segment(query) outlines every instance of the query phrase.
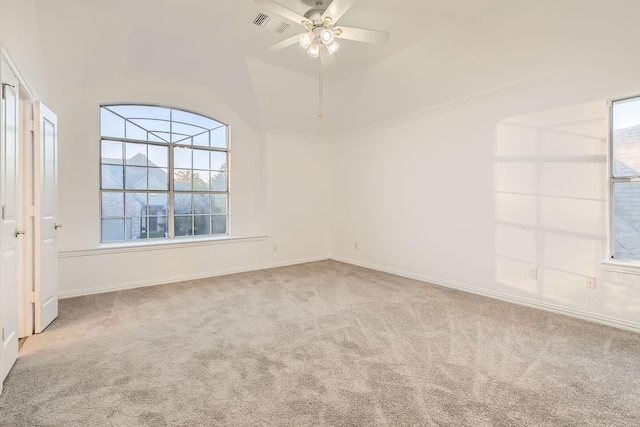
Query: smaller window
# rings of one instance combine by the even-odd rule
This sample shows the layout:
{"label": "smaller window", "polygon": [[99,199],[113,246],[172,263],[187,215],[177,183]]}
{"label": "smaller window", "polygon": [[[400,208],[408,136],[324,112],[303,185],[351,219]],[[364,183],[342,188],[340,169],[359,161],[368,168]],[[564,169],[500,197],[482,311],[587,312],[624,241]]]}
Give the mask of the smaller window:
{"label": "smaller window", "polygon": [[611,102],[611,113],[610,148],[611,198],[612,258],[622,260],[640,260],[640,96]]}
{"label": "smaller window", "polygon": [[101,241],[105,242],[199,236],[223,235],[228,233],[228,126],[210,118],[182,110],[146,105],[111,105],[100,107],[101,159]]}

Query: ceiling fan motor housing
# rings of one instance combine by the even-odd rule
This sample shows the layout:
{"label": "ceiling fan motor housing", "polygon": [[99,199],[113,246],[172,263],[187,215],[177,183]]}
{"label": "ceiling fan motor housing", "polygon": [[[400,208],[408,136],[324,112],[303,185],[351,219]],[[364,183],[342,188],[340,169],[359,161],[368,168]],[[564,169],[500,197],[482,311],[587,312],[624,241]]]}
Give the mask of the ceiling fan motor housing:
{"label": "ceiling fan motor housing", "polygon": [[322,19],[322,15],[323,15],[326,9],[313,8],[306,12],[304,16],[311,21],[314,26],[322,26],[325,24]]}

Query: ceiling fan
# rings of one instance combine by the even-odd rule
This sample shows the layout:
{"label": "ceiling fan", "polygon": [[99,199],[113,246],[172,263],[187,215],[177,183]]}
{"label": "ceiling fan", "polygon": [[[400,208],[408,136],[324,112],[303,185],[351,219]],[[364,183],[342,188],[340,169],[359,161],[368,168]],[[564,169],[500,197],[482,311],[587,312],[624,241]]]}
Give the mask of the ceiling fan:
{"label": "ceiling fan", "polygon": [[277,51],[298,43],[304,48],[311,57],[320,57],[323,66],[331,66],[335,60],[333,55],[340,46],[335,39],[341,39],[372,43],[385,43],[389,37],[389,33],[384,31],[347,27],[337,25],[338,20],[352,7],[356,0],[332,0],[328,7],[324,6],[330,0],[314,0],[314,5],[303,16],[272,0],[255,0],[256,6],[263,11],[272,13],[294,23],[301,25],[306,31],[275,44],[262,50],[269,53]]}

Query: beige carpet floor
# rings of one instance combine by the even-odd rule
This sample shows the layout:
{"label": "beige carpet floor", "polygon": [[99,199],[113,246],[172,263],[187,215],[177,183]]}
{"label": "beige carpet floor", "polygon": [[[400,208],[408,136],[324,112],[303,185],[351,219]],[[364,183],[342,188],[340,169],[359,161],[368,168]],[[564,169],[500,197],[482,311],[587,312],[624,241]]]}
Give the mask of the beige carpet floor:
{"label": "beige carpet floor", "polygon": [[640,335],[340,263],[320,262],[60,301],[60,316],[43,334],[28,338],[0,396],[0,426],[315,426],[640,426]]}

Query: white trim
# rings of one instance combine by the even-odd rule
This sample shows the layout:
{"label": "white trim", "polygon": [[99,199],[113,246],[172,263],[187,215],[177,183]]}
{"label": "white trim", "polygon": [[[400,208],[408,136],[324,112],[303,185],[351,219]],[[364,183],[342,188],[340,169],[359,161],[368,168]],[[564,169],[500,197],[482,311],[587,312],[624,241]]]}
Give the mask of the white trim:
{"label": "white trim", "polygon": [[613,100],[609,99],[607,102],[607,114],[606,119],[607,133],[606,142],[607,146],[606,159],[606,174],[604,182],[606,182],[606,199],[607,197],[605,214],[607,235],[606,238],[607,257],[612,257],[614,253],[614,241],[613,237],[614,221],[615,216],[614,215],[613,191],[612,174],[613,176],[612,163],[612,116]]}
{"label": "white trim", "polygon": [[25,91],[29,98],[33,103],[34,99],[34,95],[28,85],[19,71],[17,66],[9,53],[4,46],[0,40],[0,48],[2,56],[7,62],[11,70],[14,74],[18,80],[20,85]]}
{"label": "white trim", "polygon": [[340,134],[330,139],[337,142],[381,131],[426,118],[480,103],[535,87],[548,82],[554,74],[548,74],[539,76],[496,87],[492,89],[440,104],[389,120],[382,121],[373,125],[364,127],[356,130]]}
{"label": "white trim", "polygon": [[412,273],[400,270],[389,268],[341,257],[333,256],[330,259],[350,264],[396,275],[420,281],[438,285],[500,300],[567,316],[635,332],[640,333],[640,323],[632,322],[620,319],[579,310],[563,307],[557,305],[537,301],[525,298],[517,297],[498,292],[490,291],[471,286]]}
{"label": "white trim", "polygon": [[162,250],[214,245],[252,242],[268,240],[269,236],[265,235],[236,237],[227,236],[216,238],[204,238],[200,239],[194,238],[186,240],[180,239],[131,243],[103,244],[97,247],[81,249],[59,251],[58,258],[71,258],[110,254],[138,252]]}
{"label": "white trim", "polygon": [[640,275],[640,264],[632,262],[626,262],[618,261],[608,260],[603,262],[603,270],[605,271],[636,275]]}
{"label": "white trim", "polygon": [[201,273],[176,276],[152,280],[125,283],[100,287],[89,288],[73,291],[59,292],[59,299],[63,299],[96,294],[133,289],[158,285],[209,278],[226,275],[287,266],[327,260],[328,256],[322,256],[283,262],[262,264],[238,268],[224,269]]}

